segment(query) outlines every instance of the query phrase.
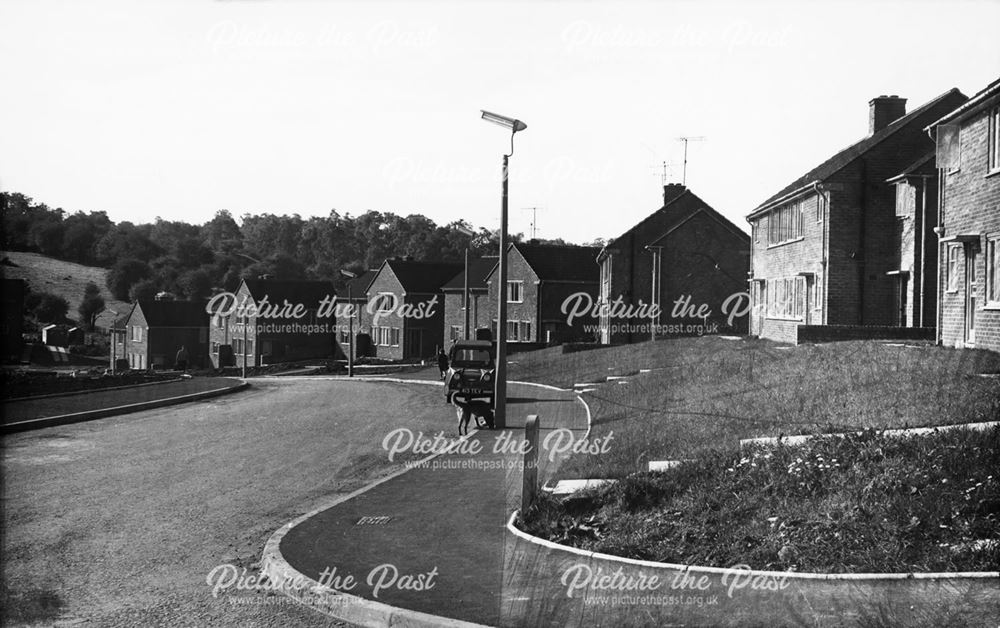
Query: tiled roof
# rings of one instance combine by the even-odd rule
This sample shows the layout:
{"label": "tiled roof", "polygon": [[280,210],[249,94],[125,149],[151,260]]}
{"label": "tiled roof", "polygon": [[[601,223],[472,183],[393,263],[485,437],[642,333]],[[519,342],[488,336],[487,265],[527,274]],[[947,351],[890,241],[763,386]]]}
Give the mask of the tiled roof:
{"label": "tiled roof", "polygon": [[325,297],[333,297],[335,293],[333,284],[327,281],[307,280],[245,279],[245,283],[255,301],[260,301],[267,294],[269,304],[281,305],[285,300],[292,304],[302,304],[307,308],[316,308]]}
{"label": "tiled roof", "polygon": [[378,269],[368,269],[356,277],[346,282],[345,287],[338,291],[336,296],[340,299],[348,299],[348,284],[350,287],[350,295],[352,299],[364,299],[366,295],[367,289],[378,272]]}
{"label": "tiled roof", "polygon": [[934,122],[928,126],[928,128],[936,126],[939,124],[951,121],[961,121],[968,115],[972,114],[993,98],[1000,95],[1000,77],[963,104]]}
{"label": "tiled roof", "polygon": [[462,263],[433,262],[426,262],[396,259],[387,259],[384,264],[389,266],[406,292],[419,293],[436,293],[446,283],[465,268]]}
{"label": "tiled roof", "polygon": [[600,272],[596,260],[600,247],[522,243],[517,243],[513,245],[523,256],[541,281],[598,281]]}
{"label": "tiled roof", "polygon": [[137,304],[149,327],[205,327],[210,323],[205,301],[194,301],[140,300]]}
{"label": "tiled roof", "polygon": [[[486,279],[498,262],[498,256],[488,256],[480,258],[470,259],[469,266],[469,286],[470,290],[483,291],[487,289]],[[465,272],[463,263],[463,269],[454,277],[442,286],[443,291],[464,291]]]}
{"label": "tiled roof", "polygon": [[942,111],[957,107],[968,100],[961,92],[953,88],[893,122],[875,133],[840,151],[816,167],[799,177],[770,197],[751,212],[751,215],[761,210],[777,200],[816,181],[823,181],[851,163],[885,140],[904,128],[922,129],[940,116]]}

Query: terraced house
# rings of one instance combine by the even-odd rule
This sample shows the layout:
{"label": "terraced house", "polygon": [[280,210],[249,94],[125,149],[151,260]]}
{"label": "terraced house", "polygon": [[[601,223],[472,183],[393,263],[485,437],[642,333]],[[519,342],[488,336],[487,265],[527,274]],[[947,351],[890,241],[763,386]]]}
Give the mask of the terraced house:
{"label": "terraced house", "polygon": [[1000,79],[992,83],[966,103],[945,115],[928,127],[928,131],[937,139],[941,182],[940,191],[940,220],[938,229],[941,262],[939,276],[940,312],[939,341],[946,346],[985,348],[1000,352]]}
{"label": "terraced house", "polygon": [[746,217],[751,225],[750,334],[790,343],[819,339],[930,336],[934,325],[936,291],[932,286],[937,260],[933,231],[937,225],[936,190],[932,164],[934,145],[924,128],[966,102],[967,98],[954,88],[906,114],[906,99],[884,95],[869,101],[869,134],[779,190]]}

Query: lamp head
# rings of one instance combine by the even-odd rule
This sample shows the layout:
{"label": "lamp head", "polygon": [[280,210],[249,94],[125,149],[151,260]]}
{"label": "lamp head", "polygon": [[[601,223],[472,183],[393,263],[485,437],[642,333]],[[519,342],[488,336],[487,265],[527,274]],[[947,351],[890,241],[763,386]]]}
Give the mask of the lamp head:
{"label": "lamp head", "polygon": [[357,274],[347,270],[341,269],[340,272],[343,276],[350,278],[357,278]]}
{"label": "lamp head", "polygon": [[512,130],[513,133],[527,129],[527,125],[522,121],[504,116],[481,109],[482,119]]}

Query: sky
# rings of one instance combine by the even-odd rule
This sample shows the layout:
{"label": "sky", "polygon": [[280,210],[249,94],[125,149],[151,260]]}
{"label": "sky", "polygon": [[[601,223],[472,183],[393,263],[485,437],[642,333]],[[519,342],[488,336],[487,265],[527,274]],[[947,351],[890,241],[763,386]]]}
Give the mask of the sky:
{"label": "sky", "polygon": [[424,215],[443,225],[459,220],[490,229],[499,227],[501,158],[510,148],[510,132],[481,120],[481,108],[522,120],[528,128],[516,134],[510,172],[510,232],[536,236],[581,243],[616,237],[662,205],[662,182],[682,181],[683,137],[689,140],[686,184],[705,201],[746,231],[745,215],[771,194],[868,132],[868,100],[883,93],[903,96],[910,110],[955,86],[970,96],[1000,75],[1000,1],[794,2],[568,2],[265,0],[0,1],[0,188],[70,211],[105,210],[114,221],[149,222],[159,218],[203,224],[220,208],[242,214],[357,215],[369,210]]}

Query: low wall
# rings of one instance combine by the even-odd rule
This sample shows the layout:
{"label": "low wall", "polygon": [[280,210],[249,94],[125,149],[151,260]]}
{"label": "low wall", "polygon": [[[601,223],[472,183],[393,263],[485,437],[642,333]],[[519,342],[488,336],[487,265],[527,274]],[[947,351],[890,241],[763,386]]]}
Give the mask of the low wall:
{"label": "low wall", "polygon": [[[818,574],[754,571],[736,567],[729,569],[676,565],[630,560],[563,547],[525,534],[509,524],[506,544],[504,607],[501,614],[505,626],[573,624],[583,626],[661,626],[665,625],[758,626],[894,626],[995,625],[1000,613],[1000,573],[936,574]],[[533,594],[543,587],[550,592],[545,598]]]}
{"label": "low wall", "polygon": [[797,331],[797,343],[807,343],[856,340],[935,340],[935,328],[929,327],[916,328],[896,327],[833,325],[799,325]]}

